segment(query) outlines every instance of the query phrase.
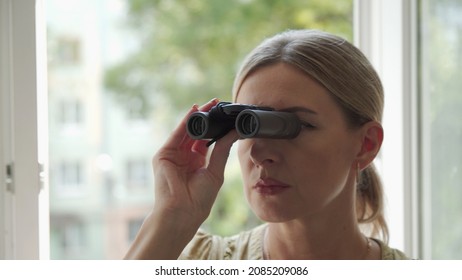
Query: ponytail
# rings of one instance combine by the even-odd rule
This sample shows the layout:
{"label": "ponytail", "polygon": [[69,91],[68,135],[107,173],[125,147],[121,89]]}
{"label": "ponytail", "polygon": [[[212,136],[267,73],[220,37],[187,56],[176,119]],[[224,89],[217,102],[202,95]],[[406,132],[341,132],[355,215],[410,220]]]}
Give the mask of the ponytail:
{"label": "ponytail", "polygon": [[372,236],[380,238],[387,244],[389,240],[389,236],[388,227],[384,215],[384,197],[382,183],[373,164],[372,164],[359,173],[359,177],[357,185],[357,195],[356,210],[359,223],[368,230]]}

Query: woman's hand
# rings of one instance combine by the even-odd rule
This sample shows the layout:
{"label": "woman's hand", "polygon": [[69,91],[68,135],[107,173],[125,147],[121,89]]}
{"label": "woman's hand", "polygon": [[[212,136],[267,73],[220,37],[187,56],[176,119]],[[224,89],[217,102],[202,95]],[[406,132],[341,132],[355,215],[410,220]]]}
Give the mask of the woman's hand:
{"label": "woman's hand", "polygon": [[[155,202],[153,210],[147,217],[125,257],[127,259],[176,259],[194,235],[201,224],[207,218],[224,179],[224,170],[232,144],[238,139],[237,133],[233,130],[216,142],[209,156],[209,149],[206,140],[192,140],[186,132],[186,123],[190,114],[199,110],[198,106],[194,105],[163,146],[153,158],[153,168],[155,179]],[[217,104],[218,100],[212,100],[200,108],[201,111],[208,111]]]}
{"label": "woman's hand", "polygon": [[[155,211],[180,221],[195,223],[199,225],[207,218],[224,179],[224,170],[232,144],[238,139],[237,133],[233,131],[215,143],[209,159],[208,154],[207,140],[192,140],[186,132],[186,123],[190,114],[198,110],[197,105],[193,107],[172,134],[164,145],[153,158],[153,166],[155,181]],[[218,100],[212,100],[200,108],[201,111],[208,111],[217,104]]]}

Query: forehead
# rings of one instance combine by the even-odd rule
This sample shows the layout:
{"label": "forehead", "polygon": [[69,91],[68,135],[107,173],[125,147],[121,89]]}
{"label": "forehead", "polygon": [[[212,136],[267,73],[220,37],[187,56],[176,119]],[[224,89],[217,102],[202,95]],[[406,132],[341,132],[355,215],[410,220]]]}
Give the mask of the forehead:
{"label": "forehead", "polygon": [[324,107],[328,108],[337,105],[325,87],[305,73],[293,66],[283,63],[263,67],[251,73],[243,82],[238,93],[236,102],[246,104],[253,104],[263,106],[269,106],[278,109],[282,109],[286,107],[297,106],[319,107],[320,109]]}

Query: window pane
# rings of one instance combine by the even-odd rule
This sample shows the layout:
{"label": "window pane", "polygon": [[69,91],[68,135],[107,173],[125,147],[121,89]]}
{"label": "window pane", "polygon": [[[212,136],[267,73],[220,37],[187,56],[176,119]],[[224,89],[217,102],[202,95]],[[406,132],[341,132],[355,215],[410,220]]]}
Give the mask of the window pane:
{"label": "window pane", "polygon": [[431,204],[431,220],[424,219],[429,223],[425,228],[431,228],[431,259],[462,259],[462,205],[461,201],[462,195],[462,126],[460,120],[462,120],[462,96],[460,90],[462,86],[462,20],[462,2],[458,0],[422,0],[421,5],[421,83],[423,108],[422,112],[423,144],[424,149],[423,153],[424,165],[422,177],[428,191],[427,195]]}
{"label": "window pane", "polygon": [[[193,1],[75,0],[71,1],[47,0],[49,107],[50,171],[51,253],[51,258],[98,259],[122,258],[144,217],[152,207],[154,191],[151,158],[179,120],[194,103],[201,104],[215,97],[229,101],[234,73],[246,53],[265,37],[290,28],[313,28],[327,30],[352,40],[352,0],[323,0],[309,1],[289,0],[267,1]],[[215,206],[204,227],[213,233],[228,235],[253,226],[259,222],[251,213],[243,197],[237,160],[232,152],[226,172],[226,179]]]}

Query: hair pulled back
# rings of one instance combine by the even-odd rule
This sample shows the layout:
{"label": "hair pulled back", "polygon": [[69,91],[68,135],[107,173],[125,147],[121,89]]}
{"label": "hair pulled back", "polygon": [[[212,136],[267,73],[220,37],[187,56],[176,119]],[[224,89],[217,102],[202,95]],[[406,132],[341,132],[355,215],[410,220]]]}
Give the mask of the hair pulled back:
{"label": "hair pulled back", "polygon": [[[384,102],[383,89],[380,78],[368,60],[360,50],[344,39],[332,34],[316,30],[290,30],[266,39],[247,56],[235,79],[233,87],[233,99],[236,100],[241,86],[248,75],[262,67],[281,62],[289,64],[298,68],[325,87],[338,103],[342,109],[351,127],[358,127],[370,121],[381,122]],[[384,207],[383,188],[379,177],[372,163],[365,169],[358,173],[357,188],[356,211],[358,222],[369,229],[371,234],[388,242],[388,230],[384,215]]]}

